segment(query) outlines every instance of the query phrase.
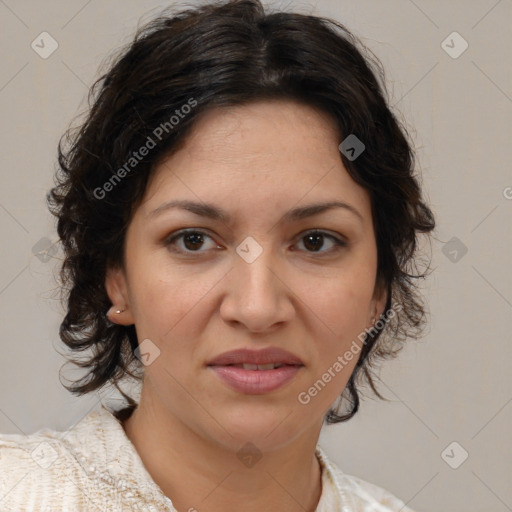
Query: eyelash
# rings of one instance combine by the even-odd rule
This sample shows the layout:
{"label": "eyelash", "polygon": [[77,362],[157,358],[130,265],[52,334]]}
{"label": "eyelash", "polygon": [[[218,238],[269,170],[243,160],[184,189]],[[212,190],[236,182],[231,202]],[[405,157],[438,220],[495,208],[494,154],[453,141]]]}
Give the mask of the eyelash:
{"label": "eyelash", "polygon": [[[314,255],[328,255],[337,252],[349,245],[346,242],[324,231],[315,229],[304,233],[301,237],[300,240],[308,236],[315,235],[321,235],[333,241],[335,245],[333,248],[327,251],[305,251],[308,253]],[[178,253],[187,255],[204,252],[200,250],[195,251],[176,249],[174,242],[179,239],[182,238],[188,234],[198,234],[212,239],[212,237],[205,232],[199,229],[188,229],[173,233],[173,234],[165,240],[165,246],[173,246],[172,251]]]}

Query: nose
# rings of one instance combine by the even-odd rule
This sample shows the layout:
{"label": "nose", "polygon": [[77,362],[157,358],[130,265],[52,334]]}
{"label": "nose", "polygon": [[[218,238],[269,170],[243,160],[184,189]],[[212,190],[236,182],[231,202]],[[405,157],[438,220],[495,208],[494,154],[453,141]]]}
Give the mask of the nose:
{"label": "nose", "polygon": [[289,274],[285,275],[282,265],[278,265],[275,257],[271,254],[271,250],[267,248],[253,261],[247,260],[237,254],[234,261],[234,268],[227,274],[225,282],[225,293],[220,309],[221,316],[226,322],[244,325],[249,331],[260,333],[271,331],[291,320],[295,314],[294,295],[289,282]]}

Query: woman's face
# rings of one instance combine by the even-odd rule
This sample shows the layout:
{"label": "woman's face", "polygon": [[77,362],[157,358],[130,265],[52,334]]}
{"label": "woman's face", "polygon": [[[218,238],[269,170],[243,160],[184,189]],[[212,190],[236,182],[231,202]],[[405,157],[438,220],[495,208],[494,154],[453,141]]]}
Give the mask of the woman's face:
{"label": "woman's face", "polygon": [[[275,448],[314,431],[318,435],[324,415],[345,387],[358,358],[359,335],[370,326],[370,318],[383,312],[386,297],[373,296],[377,265],[377,252],[368,193],[351,179],[343,165],[338,147],[340,142],[332,120],[316,110],[291,101],[265,101],[233,108],[211,110],[199,120],[185,146],[162,163],[152,175],[141,206],[136,210],[126,235],[126,269],[110,271],[106,284],[112,303],[128,307],[115,321],[135,325],[140,344],[144,340],[145,365],[144,392],[164,416],[177,420],[204,438],[235,448],[249,440],[261,449]],[[210,361],[226,352],[242,348],[257,351],[273,346],[293,353],[303,365],[283,370],[226,370],[250,384],[233,385],[220,377],[225,368],[208,366]],[[222,220],[168,204],[175,201],[192,202],[210,212],[222,212]],[[294,210],[330,202],[346,203],[347,207],[318,208],[314,215],[290,215]],[[277,372],[290,378],[273,390],[269,384]],[[353,358],[343,357],[352,348]],[[319,391],[307,392],[316,383]],[[322,233],[307,236],[313,229]],[[179,235],[185,228],[193,233]]]}

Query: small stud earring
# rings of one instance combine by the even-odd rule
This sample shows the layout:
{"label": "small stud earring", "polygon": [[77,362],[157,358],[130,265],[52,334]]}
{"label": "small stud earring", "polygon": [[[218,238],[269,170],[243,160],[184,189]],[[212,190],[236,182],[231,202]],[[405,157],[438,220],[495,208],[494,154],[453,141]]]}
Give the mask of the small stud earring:
{"label": "small stud earring", "polygon": [[107,317],[110,314],[114,313],[116,314],[120,314],[125,311],[126,311],[126,308],[121,307],[117,306],[111,306],[107,313]]}

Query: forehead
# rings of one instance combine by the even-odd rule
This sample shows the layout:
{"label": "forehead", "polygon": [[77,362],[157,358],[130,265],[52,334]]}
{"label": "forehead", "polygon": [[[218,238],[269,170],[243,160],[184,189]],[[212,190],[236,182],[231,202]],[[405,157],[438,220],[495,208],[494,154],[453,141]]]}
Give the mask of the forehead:
{"label": "forehead", "polygon": [[333,144],[337,149],[339,135],[335,121],[325,113],[306,105],[288,100],[270,100],[251,103],[245,105],[212,109],[204,113],[197,121],[187,142],[188,149],[194,152],[194,159],[214,160],[239,159],[255,165],[259,162],[264,165],[261,170],[272,169],[272,161],[280,161],[285,157],[294,156],[311,160],[327,157],[325,149]]}
{"label": "forehead", "polygon": [[335,121],[327,114],[311,107],[291,101],[270,100],[233,107],[210,109],[198,119],[184,145],[156,168],[148,184],[143,206],[146,214],[164,202],[175,198],[235,205],[259,205],[260,211],[266,207],[278,208],[284,204],[292,206],[303,200],[308,203],[318,200],[347,200],[369,215],[369,198],[367,192],[352,179],[343,165],[338,147],[341,141]]}

